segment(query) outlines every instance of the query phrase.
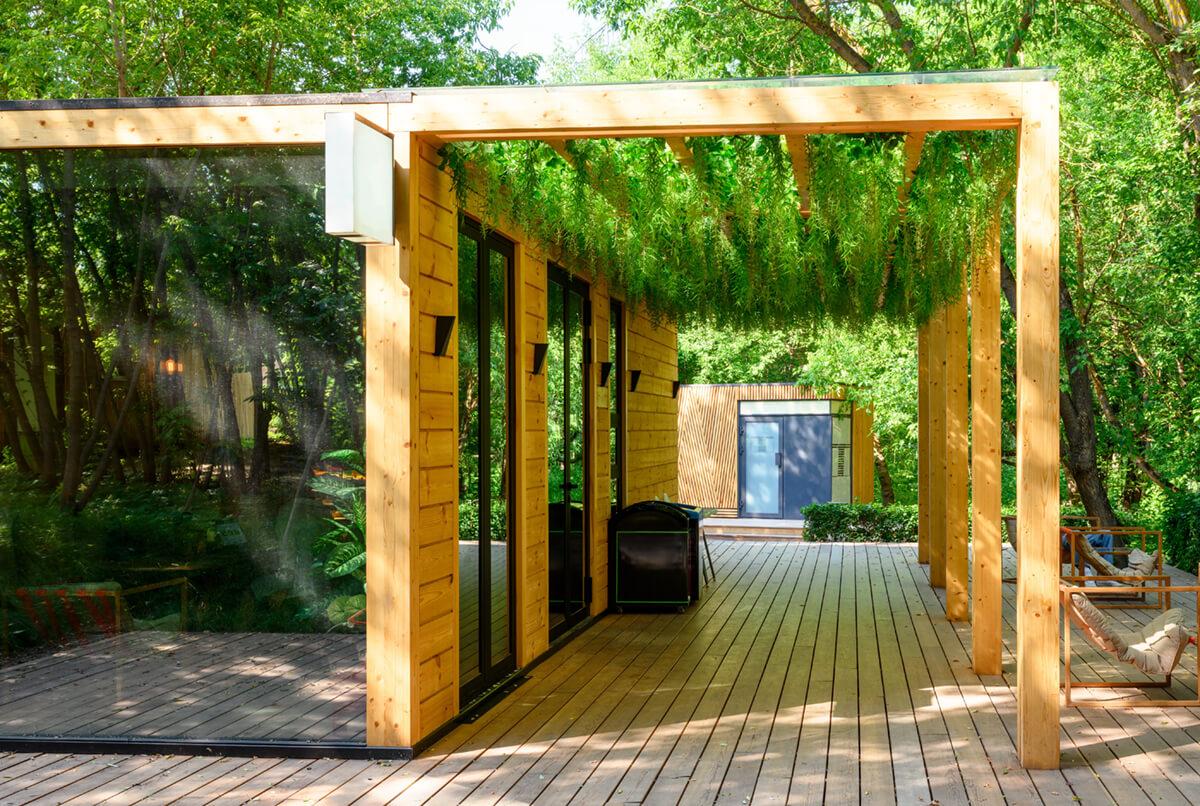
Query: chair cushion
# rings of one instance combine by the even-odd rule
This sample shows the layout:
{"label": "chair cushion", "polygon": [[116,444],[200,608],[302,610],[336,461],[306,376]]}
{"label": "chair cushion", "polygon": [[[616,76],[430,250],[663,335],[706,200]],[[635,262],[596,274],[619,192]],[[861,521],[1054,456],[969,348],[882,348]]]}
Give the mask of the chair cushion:
{"label": "chair cushion", "polygon": [[1158,570],[1158,559],[1159,555],[1157,550],[1150,554],[1135,548],[1129,553],[1127,566],[1119,572],[1123,576],[1146,576],[1156,574]]}
{"label": "chair cushion", "polygon": [[1124,662],[1129,663],[1148,675],[1167,675],[1174,670],[1187,646],[1190,633],[1184,625],[1181,609],[1173,608],[1164,612],[1147,624],[1136,630],[1125,629],[1115,620],[1094,606],[1084,594],[1076,593],[1071,596],[1070,619],[1097,648],[1114,655]]}

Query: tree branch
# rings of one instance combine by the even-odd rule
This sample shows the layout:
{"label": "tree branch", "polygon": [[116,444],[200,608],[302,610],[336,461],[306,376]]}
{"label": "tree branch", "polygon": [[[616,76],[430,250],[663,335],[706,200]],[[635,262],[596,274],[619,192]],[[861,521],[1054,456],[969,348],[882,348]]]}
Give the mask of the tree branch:
{"label": "tree branch", "polygon": [[803,23],[815,34],[827,42],[836,53],[854,70],[861,73],[871,72],[874,66],[863,56],[827,21],[811,8],[805,0],[787,0],[791,5]]}

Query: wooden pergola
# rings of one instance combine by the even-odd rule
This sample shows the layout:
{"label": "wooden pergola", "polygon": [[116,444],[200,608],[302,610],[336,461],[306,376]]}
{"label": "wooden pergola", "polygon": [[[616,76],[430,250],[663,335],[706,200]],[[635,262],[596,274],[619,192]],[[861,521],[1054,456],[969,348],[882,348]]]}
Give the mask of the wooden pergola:
{"label": "wooden pergola", "polygon": [[[1059,764],[1059,317],[1059,90],[1048,72],[1015,70],[984,73],[836,76],[774,80],[566,87],[500,87],[415,90],[345,95],[11,102],[0,105],[0,149],[323,145],[326,113],[351,111],[394,136],[394,243],[367,247],[366,364],[368,548],[367,723],[370,745],[414,747],[446,721],[421,714],[421,647],[445,639],[443,628],[421,622],[420,568],[431,560],[448,511],[421,506],[431,481],[421,474],[428,455],[447,448],[427,440],[424,422],[455,415],[421,405],[422,391],[446,382],[446,368],[429,362],[421,346],[433,338],[434,318],[457,305],[422,280],[421,187],[438,180],[421,150],[449,141],[662,137],[686,163],[686,137],[750,134],[784,134],[793,157],[802,208],[807,202],[807,134],[905,132],[908,178],[915,170],[924,133],[937,130],[1017,130],[1019,146],[1016,190],[1018,574],[1018,748],[1023,766],[1052,769]],[[984,259],[972,267],[970,422],[973,444],[968,455],[967,321],[965,297],[937,315],[919,334],[921,379],[920,431],[921,559],[930,561],[932,580],[946,586],[948,619],[973,619],[974,667],[979,674],[999,674],[1001,653],[999,221],[995,223]],[[968,456],[973,500],[974,586],[968,594]],[[518,443],[526,437],[524,417],[518,412],[512,425]],[[515,343],[528,347],[518,320]]]}

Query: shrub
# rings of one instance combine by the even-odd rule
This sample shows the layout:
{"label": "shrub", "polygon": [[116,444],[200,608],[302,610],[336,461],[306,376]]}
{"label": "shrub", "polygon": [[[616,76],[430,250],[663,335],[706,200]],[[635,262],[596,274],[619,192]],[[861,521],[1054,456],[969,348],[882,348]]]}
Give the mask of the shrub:
{"label": "shrub", "polygon": [[1184,492],[1170,495],[1166,501],[1162,520],[1165,560],[1171,565],[1186,571],[1193,572],[1200,561],[1200,493]]}
{"label": "shrub", "polygon": [[915,542],[917,538],[917,507],[913,505],[837,504],[812,504],[802,510],[806,521],[805,539],[811,542],[873,542],[884,543]]}

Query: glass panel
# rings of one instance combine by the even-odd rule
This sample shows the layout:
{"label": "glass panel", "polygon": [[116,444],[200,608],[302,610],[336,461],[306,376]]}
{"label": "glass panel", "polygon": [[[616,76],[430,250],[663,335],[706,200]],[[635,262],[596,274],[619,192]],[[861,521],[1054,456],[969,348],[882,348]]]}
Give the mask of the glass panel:
{"label": "glass panel", "polygon": [[510,477],[508,431],[508,362],[507,315],[509,304],[507,296],[509,269],[507,256],[492,250],[489,254],[490,390],[489,434],[490,438],[490,575],[491,662],[494,666],[510,654],[509,617],[508,489]]}
{"label": "glass panel", "polygon": [[459,315],[458,319],[459,415],[459,507],[460,683],[466,685],[480,673],[479,646],[480,642],[479,605],[480,571],[480,404],[481,400],[479,370],[479,244],[474,238],[459,235]]}
{"label": "glass panel", "polygon": [[569,611],[573,612],[583,607],[584,581],[585,502],[584,379],[583,353],[584,347],[583,312],[584,301],[580,295],[571,290],[568,296],[568,314],[569,352],[567,365],[569,398],[567,440],[567,461],[569,468],[569,534],[567,540],[567,566],[570,579],[567,589]]}
{"label": "glass panel", "polygon": [[545,365],[547,384],[548,495],[549,513],[549,578],[550,624],[552,629],[564,620],[565,601],[566,535],[567,518],[564,497],[564,483],[568,476],[564,436],[566,425],[565,418],[566,392],[564,312],[564,288],[551,279],[548,283],[547,331],[548,350]]}
{"label": "glass panel", "polygon": [[10,153],[0,159],[0,362],[0,734],[361,742],[364,729],[364,523],[362,269],[355,247],[324,235],[321,149],[210,149]]}
{"label": "glass panel", "polygon": [[781,439],[780,424],[775,421],[747,421],[745,425],[746,473],[745,508],[748,513],[758,515],[778,515],[780,511],[780,471]]}
{"label": "glass panel", "polygon": [[610,424],[609,437],[610,461],[610,499],[614,510],[621,505],[621,442],[622,412],[620,407],[621,401],[621,386],[624,382],[624,361],[621,352],[623,345],[622,322],[622,308],[619,303],[611,302],[610,319],[609,348],[612,367],[607,388],[609,397]]}

